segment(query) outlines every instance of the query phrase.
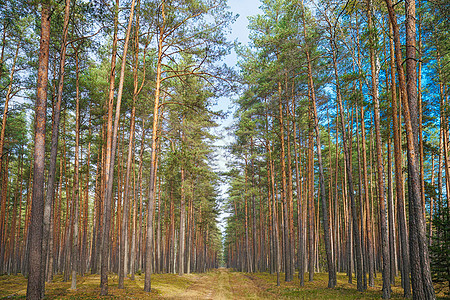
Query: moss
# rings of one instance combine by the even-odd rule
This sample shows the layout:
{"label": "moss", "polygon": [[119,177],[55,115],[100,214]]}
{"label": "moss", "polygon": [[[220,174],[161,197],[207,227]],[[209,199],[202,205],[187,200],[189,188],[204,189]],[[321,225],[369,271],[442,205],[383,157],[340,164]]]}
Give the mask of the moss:
{"label": "moss", "polygon": [[[276,274],[260,273],[256,273],[247,275],[260,282],[260,288],[265,288],[267,292],[274,294],[276,298],[295,299],[381,299],[382,279],[381,273],[377,274],[374,287],[370,287],[364,292],[358,292],[356,289],[356,278],[353,278],[353,284],[349,284],[347,275],[344,273],[337,273],[337,286],[333,289],[328,288],[328,273],[314,273],[314,281],[310,282],[305,280],[305,286],[301,287],[299,280],[296,275],[291,283],[282,281],[280,287],[276,287]],[[401,282],[401,278],[396,278],[396,285],[391,287],[392,290],[391,299],[403,299],[403,289],[399,286]],[[444,294],[439,294],[437,299],[443,299]],[[284,280],[284,273],[279,276]]]}
{"label": "moss", "polygon": [[11,275],[2,275],[0,278],[0,298],[4,298],[11,297],[8,299],[22,299],[25,297],[26,293],[27,279],[20,275],[15,276]]}
{"label": "moss", "polygon": [[[291,283],[282,281],[280,286],[276,287],[276,275],[267,273],[248,273],[232,272],[226,269],[220,269],[201,274],[188,274],[181,276],[174,274],[152,274],[152,293],[143,292],[144,282],[144,275],[136,275],[134,282],[127,278],[125,282],[125,289],[117,289],[118,277],[114,274],[109,275],[109,296],[100,297],[100,275],[94,275],[78,276],[77,281],[77,290],[70,290],[71,282],[63,282],[61,275],[55,276],[53,282],[46,284],[46,299],[132,299],[165,298],[176,299],[180,298],[195,299],[338,299],[381,299],[382,274],[377,274],[375,281],[375,287],[369,287],[367,291],[362,293],[356,290],[356,278],[353,284],[349,284],[345,273],[338,273],[337,287],[333,289],[327,288],[328,274],[324,273],[315,273],[313,282],[305,281],[305,286],[300,287],[297,275]],[[0,276],[0,299],[25,299],[27,281],[22,275],[16,276]],[[403,291],[399,285],[401,279],[397,279],[396,286],[392,286],[392,299],[404,299],[402,295]],[[444,294],[438,296],[444,299]],[[284,273],[280,276],[284,280]]]}

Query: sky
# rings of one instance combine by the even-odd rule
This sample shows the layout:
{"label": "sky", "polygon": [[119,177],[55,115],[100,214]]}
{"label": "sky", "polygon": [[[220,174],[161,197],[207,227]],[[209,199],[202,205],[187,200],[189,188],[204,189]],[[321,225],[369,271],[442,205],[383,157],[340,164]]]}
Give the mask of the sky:
{"label": "sky", "polygon": [[[228,5],[233,13],[240,15],[231,27],[231,34],[228,35],[228,39],[232,41],[236,40],[243,45],[247,45],[249,41],[248,16],[252,16],[261,13],[259,9],[260,4],[260,0],[228,0]],[[217,159],[215,163],[215,169],[218,171],[227,171],[226,164],[227,159],[225,147],[230,144],[232,140],[231,136],[226,135],[226,127],[230,126],[233,122],[234,109],[232,105],[232,98],[221,97],[213,108],[215,110],[221,110],[229,113],[226,119],[220,121],[220,126],[214,131],[222,136],[215,144],[216,147]],[[237,66],[237,57],[234,51],[225,58],[224,62],[229,66]],[[219,217],[219,226],[223,234],[226,225],[224,219],[227,215],[223,211]],[[226,191],[227,189],[227,184],[221,184],[220,188],[222,200],[227,197]]]}
{"label": "sky", "polygon": [[[231,25],[231,34],[228,35],[228,39],[232,41],[236,40],[243,45],[247,45],[249,41],[248,16],[252,16],[261,13],[259,9],[260,4],[260,0],[228,0],[228,5],[230,9],[235,15],[239,15],[235,22]],[[224,110],[225,111],[229,110],[231,103],[231,99],[221,98],[215,108]],[[232,53],[226,57],[224,61],[227,65],[232,66],[237,66],[237,58],[236,54],[233,50]],[[231,123],[231,115],[225,123],[230,126]]]}

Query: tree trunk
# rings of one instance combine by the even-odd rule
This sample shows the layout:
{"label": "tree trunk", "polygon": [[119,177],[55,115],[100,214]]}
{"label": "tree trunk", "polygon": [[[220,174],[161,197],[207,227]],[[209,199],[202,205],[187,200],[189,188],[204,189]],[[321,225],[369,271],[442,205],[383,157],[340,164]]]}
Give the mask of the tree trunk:
{"label": "tree trunk", "polygon": [[[103,204],[103,211],[102,234],[100,243],[101,255],[100,280],[101,295],[108,295],[108,266],[110,247],[111,212],[112,198],[112,185],[111,165],[114,165],[112,144],[112,138],[113,130],[112,126],[113,118],[114,93],[117,46],[119,0],[116,0],[114,22],[114,30],[112,48],[111,62],[110,81],[108,101],[108,114],[107,121],[105,157],[104,166],[104,179]],[[111,192],[109,192],[109,187],[111,181]]]}
{"label": "tree trunk", "polygon": [[[390,272],[390,262],[389,241],[385,193],[384,186],[384,172],[382,152],[382,146],[380,124],[380,112],[378,94],[378,73],[376,69],[375,52],[373,46],[370,46],[370,59],[372,83],[371,87],[372,99],[374,106],[374,116],[376,140],[378,183],[378,194],[380,213],[381,239],[381,243],[383,262],[383,296],[384,299],[389,299],[391,294],[390,281],[391,283]],[[367,4],[368,26],[371,31],[373,27],[372,22],[372,5],[371,0],[368,0]],[[372,36],[369,41],[373,41]]]}
{"label": "tree trunk", "polygon": [[[329,279],[328,284],[328,288],[333,288],[337,285],[336,269],[332,254],[331,243],[330,223],[327,204],[328,202],[326,198],[324,169],[322,159],[322,149],[320,137],[320,133],[318,121],[318,117],[314,84],[312,74],[310,55],[309,50],[306,53],[308,64],[308,85],[311,97],[310,100],[311,110],[313,122],[313,126],[315,130],[316,140],[316,146],[319,168],[320,196],[322,209],[324,232],[324,239]],[[306,29],[304,26],[304,34],[306,39]]]}
{"label": "tree trunk", "polygon": [[45,275],[45,265],[42,265],[42,243],[43,233],[44,197],[45,146],[46,112],[47,94],[48,72],[50,29],[50,22],[51,10],[49,1],[41,0],[41,32],[37,81],[37,90],[35,106],[35,126],[34,149],[33,188],[30,225],[29,246],[29,252],[27,294],[27,299],[34,300],[43,298],[44,294],[44,289],[42,277]]}
{"label": "tree trunk", "polygon": [[[138,88],[138,75],[139,53],[139,26],[140,0],[137,1],[136,20],[135,44],[134,45],[135,49],[134,56],[135,62],[133,72],[134,85],[133,102],[132,115],[134,112],[133,119],[135,118],[135,104],[137,96],[140,91]],[[136,237],[137,208],[137,200],[134,196],[134,204],[132,222],[131,256],[130,261],[131,280],[135,280],[135,272],[136,256],[137,258],[136,252],[138,248],[136,244],[138,240]],[[138,181],[141,187],[142,174],[143,152],[144,148],[145,134],[145,122],[146,121],[142,120],[142,137],[140,153]],[[140,193],[140,197],[142,197],[142,190]],[[132,135],[134,136],[134,129]],[[144,69],[144,75],[145,73],[145,67]],[[133,123],[134,126],[134,120]]]}
{"label": "tree trunk", "polygon": [[[104,180],[105,152],[106,143],[104,143],[106,136],[106,122],[103,122],[101,133],[101,137],[102,137],[98,146],[97,167],[96,181],[95,212],[95,219],[92,242],[91,265],[91,275],[99,272],[100,257],[101,249],[101,245],[103,214],[103,204]],[[105,119],[105,116],[102,117]]]}
{"label": "tree trunk", "polygon": [[252,264],[252,270],[253,272],[257,272],[258,267],[257,260],[257,256],[259,259],[259,256],[257,252],[257,245],[256,212],[256,205],[255,194],[254,190],[256,190],[254,174],[254,165],[253,150],[254,146],[253,141],[253,135],[251,138],[250,149],[250,153],[251,157],[250,162],[251,170],[251,185],[252,193],[251,191],[252,207],[252,246],[253,252],[252,259],[253,257]]}
{"label": "tree trunk", "polygon": [[69,246],[72,248],[72,276],[71,289],[76,290],[77,281],[76,280],[77,272],[79,268],[78,243],[78,234],[79,236],[78,227],[79,203],[80,195],[79,172],[79,155],[80,149],[79,145],[80,135],[80,111],[79,102],[80,98],[79,93],[79,68],[78,51],[78,47],[75,51],[76,71],[76,114],[75,121],[76,119],[75,134],[75,150],[74,173],[74,184],[73,191],[74,189],[73,202],[73,230],[72,234],[73,236],[72,245]]}
{"label": "tree trunk", "polygon": [[[13,64],[11,69],[8,88],[4,105],[4,110],[0,138],[0,177],[8,178],[8,172],[6,167],[6,172],[2,172],[3,153],[5,142],[6,122],[8,114],[8,106],[11,95],[16,63],[20,46],[20,43],[18,43],[14,57]],[[6,213],[6,207],[7,197],[3,194],[6,192],[6,188],[3,185],[3,190],[0,194],[1,211],[0,222],[0,254],[0,262],[2,265],[0,268],[0,275],[5,271],[6,263],[4,259],[5,250],[6,246],[6,238],[7,240],[6,231],[7,226],[5,217]]]}
{"label": "tree trunk", "polygon": [[269,155],[271,179],[272,197],[273,201],[272,202],[272,222],[274,245],[273,249],[275,261],[275,266],[277,277],[277,286],[280,286],[280,277],[281,259],[280,254],[279,229],[278,225],[277,206],[277,199],[275,191],[275,180],[274,167],[274,163],[272,159],[272,153],[271,146],[269,143]]}
{"label": "tree trunk", "polygon": [[244,219],[245,241],[245,271],[248,272],[252,272],[251,265],[250,247],[249,244],[249,227],[248,222],[249,218],[248,213],[248,194],[249,196],[247,185],[248,187],[248,179],[247,181],[248,173],[247,154],[245,154],[245,166],[244,170],[245,176],[245,183],[244,187],[245,191],[244,194]]}
{"label": "tree trunk", "polygon": [[396,184],[397,207],[399,227],[400,243],[402,262],[402,284],[404,291],[404,297],[408,298],[411,296],[410,281],[409,247],[407,230],[405,220],[406,220],[406,216],[404,204],[405,202],[404,198],[403,181],[401,142],[400,135],[396,93],[395,70],[395,59],[393,39],[393,29],[392,24],[389,24],[390,36],[390,58],[391,80],[391,97],[393,129],[394,145],[395,180]]}
{"label": "tree trunk", "polygon": [[[123,52],[121,70],[118,89],[113,133],[109,142],[111,146],[109,149],[107,146],[106,175],[105,208],[105,218],[110,218],[111,213],[110,208],[112,200],[113,180],[115,156],[120,115],[121,103],[123,91],[124,78],[126,65],[126,59],[134,12],[135,4],[135,0],[132,0]],[[103,241],[103,249],[101,275],[101,295],[107,295],[108,291],[107,278],[107,259],[109,244],[109,224],[110,220],[105,220],[104,225],[105,223],[102,243]],[[110,105],[113,101],[114,91],[114,82],[113,77],[115,66],[115,50],[113,50],[113,56],[111,66],[112,73],[111,71],[110,100]],[[108,130],[112,124],[112,105],[110,106],[111,115],[108,115]],[[119,5],[117,0],[116,5],[115,27],[116,29],[117,23]],[[114,40],[117,44],[117,30],[115,29]],[[110,135],[110,129],[107,134]]]}
{"label": "tree trunk", "polygon": [[359,233],[358,221],[357,216],[356,203],[354,198],[353,179],[351,162],[351,156],[347,142],[346,132],[344,122],[343,108],[340,90],[340,86],[338,73],[337,66],[337,61],[334,37],[331,43],[333,57],[334,75],[335,73],[337,99],[339,107],[341,120],[341,129],[343,133],[343,145],[347,176],[348,194],[350,202],[351,210],[352,226],[353,238],[355,242],[356,262],[357,288],[359,292],[364,290],[362,274],[362,262],[361,237]]}
{"label": "tree trunk", "polygon": [[157,157],[157,146],[159,118],[159,107],[161,83],[161,79],[163,51],[164,32],[165,26],[165,3],[162,1],[161,10],[161,14],[163,21],[162,25],[159,27],[158,48],[157,70],[156,79],[155,98],[153,114],[151,153],[150,178],[149,183],[149,194],[147,220],[147,237],[146,246],[147,250],[145,260],[145,274],[144,291],[149,292],[151,291],[152,252],[148,250],[151,249],[151,241],[153,237],[153,214],[155,198],[155,185],[157,173],[156,163]]}
{"label": "tree trunk", "polygon": [[139,230],[137,236],[137,255],[136,253],[137,259],[137,267],[140,271],[142,269],[143,251],[142,252],[143,238],[143,190],[142,185],[143,161],[143,157],[145,141],[145,119],[142,119],[142,133],[141,144],[139,164],[138,178],[139,190],[139,223],[138,228]]}
{"label": "tree trunk", "polygon": [[[125,187],[123,203],[122,226],[120,245],[119,272],[119,276],[118,289],[124,289],[124,277],[126,277],[126,269],[127,267],[126,258],[128,251],[128,237],[129,203],[130,177],[132,160],[134,156],[134,144],[135,126],[136,104],[136,98],[138,93],[137,70],[139,46],[138,38],[138,34],[136,34],[134,60],[135,60],[134,71],[134,87],[132,107],[131,115],[130,132],[126,169],[125,182]],[[123,69],[121,73],[122,84],[123,86],[123,77],[126,59],[127,47],[131,30],[134,8],[134,0],[132,2],[132,3],[125,44],[122,67]]]}
{"label": "tree trunk", "polygon": [[[181,277],[184,273],[185,252],[186,220],[186,209],[185,186],[186,185],[185,178],[185,171],[183,165],[181,168],[181,195],[180,212],[179,243],[179,247],[178,266],[179,268],[178,273]],[[184,140],[184,134],[182,133],[181,139]],[[184,123],[184,116],[183,118],[183,125]]]}
{"label": "tree trunk", "polygon": [[409,208],[410,212],[409,216],[410,234],[410,261],[412,268],[411,275],[413,294],[413,299],[435,299],[435,294],[431,279],[431,275],[428,248],[425,233],[425,222],[423,216],[423,207],[421,197],[420,170],[418,165],[417,112],[417,98],[415,46],[415,0],[410,0],[406,1],[406,54],[407,58],[406,63],[406,70],[408,77],[407,83],[402,65],[402,55],[401,51],[399,29],[396,17],[391,0],[385,0],[387,5],[390,21],[393,27],[395,49],[398,77],[400,88],[405,126],[406,130],[409,180]]}
{"label": "tree trunk", "polygon": [[[289,281],[293,280],[294,267],[295,261],[295,251],[294,247],[295,243],[294,238],[294,234],[293,195],[293,186],[292,170],[291,147],[291,143],[290,138],[291,134],[290,123],[291,123],[289,115],[289,99],[286,99],[286,111],[287,151],[287,172],[288,176],[287,181],[287,192],[288,212],[288,216],[289,224],[288,222],[289,238],[289,245],[290,243],[289,252],[289,262],[286,268],[288,272],[289,276]],[[288,82],[286,77],[286,93],[288,88],[287,86]],[[252,160],[252,171],[253,169],[253,158]],[[253,170],[252,172],[252,182],[253,180]],[[253,205],[254,203],[254,194],[253,196]],[[255,236],[254,241],[256,238],[256,234]],[[255,221],[255,214],[254,219]]]}
{"label": "tree trunk", "polygon": [[[432,244],[433,238],[433,226],[434,206],[434,196],[431,196],[430,199],[430,206],[429,225],[429,235],[428,233],[429,239],[429,246],[433,245]],[[435,185],[435,161],[434,156],[433,154],[431,158],[432,160],[431,180],[431,185],[432,185],[434,189]]]}
{"label": "tree trunk", "polygon": [[[44,217],[43,240],[43,249],[42,251],[44,260],[53,255],[52,250],[49,246],[49,238],[52,233],[50,231],[51,213],[53,204],[55,185],[56,162],[58,146],[59,128],[62,98],[65,72],[65,62],[68,28],[70,13],[70,0],[65,1],[63,36],[60,53],[61,59],[60,57],[59,76],[60,76],[57,94],[57,99],[53,109],[51,145],[49,166],[47,188],[45,199]],[[48,267],[47,281],[51,281],[53,275],[52,264]]]}
{"label": "tree trunk", "polygon": [[23,146],[21,147],[20,162],[20,178],[19,183],[20,185],[18,199],[18,216],[17,233],[14,257],[13,273],[15,276],[19,272],[19,268],[20,264],[22,258],[20,254],[20,250],[21,222],[22,206],[23,184]]}
{"label": "tree trunk", "polygon": [[284,261],[285,269],[285,281],[289,281],[290,275],[290,242],[288,226],[289,222],[288,206],[286,197],[287,187],[286,176],[285,147],[285,143],[283,115],[283,110],[281,88],[281,81],[278,84],[279,101],[278,105],[279,111],[280,140],[281,144],[281,155],[280,159],[281,167],[281,175],[282,181],[281,192],[281,196],[283,208],[283,237],[284,235],[283,241],[285,257]]}
{"label": "tree trunk", "polygon": [[[309,251],[308,260],[308,264],[309,282],[313,281],[314,275],[314,262],[315,258],[314,243],[314,234],[315,232],[314,227],[315,223],[314,219],[315,215],[314,198],[314,157],[313,150],[314,146],[313,131],[313,124],[311,123],[312,115],[311,108],[309,112],[310,116],[308,139],[308,190],[307,204],[308,216],[308,253]],[[311,94],[309,90],[309,97],[311,97]]]}
{"label": "tree trunk", "polygon": [[[297,258],[298,262],[298,277],[300,281],[300,286],[304,286],[304,270],[303,259],[304,255],[303,250],[303,229],[302,206],[302,197],[303,195],[302,184],[300,181],[301,168],[301,164],[299,164],[299,157],[297,149],[297,138],[295,116],[295,101],[293,98],[293,120],[294,118],[293,127],[294,151],[295,168],[296,180],[297,202],[298,241],[298,248],[297,252],[298,254]],[[298,150],[301,151],[301,149]]]}
{"label": "tree trunk", "polygon": [[[367,267],[367,256],[365,250],[365,236],[364,232],[365,232],[364,228],[363,195],[363,179],[361,161],[361,155],[359,131],[359,126],[358,107],[356,107],[356,129],[357,143],[358,171],[358,175],[359,179],[358,186],[360,201],[360,223],[361,237],[361,241],[363,264],[363,278],[364,290],[368,289],[367,288],[367,279],[366,275]],[[362,84],[360,81],[360,90],[362,90]]]}
{"label": "tree trunk", "polygon": [[[10,99],[12,95],[12,89],[15,70],[17,59],[20,47],[20,41],[17,45],[11,69],[8,87],[5,100],[4,107],[1,130],[0,139],[0,176],[3,175],[2,172],[3,153],[5,142],[6,123],[8,114],[9,112],[8,108]],[[5,222],[5,209],[6,199],[0,199],[2,206],[0,224],[1,225],[0,230],[0,241],[3,241],[3,232],[5,228],[6,223]],[[0,195],[1,197],[1,192]]]}
{"label": "tree trunk", "polygon": [[[90,178],[89,174],[90,170],[91,141],[89,139],[88,146],[87,158],[86,169],[86,184],[84,194],[84,198],[85,204],[84,202],[83,223],[83,236],[81,244],[81,254],[80,258],[81,264],[80,269],[80,273],[83,277],[89,264],[88,263],[90,256],[88,252],[88,228],[89,206],[89,184]],[[89,138],[92,134],[91,125],[92,125],[91,120],[91,114],[89,117]]]}
{"label": "tree trunk", "polygon": [[388,190],[388,219],[389,241],[390,263],[390,283],[395,286],[396,266],[397,266],[396,261],[396,249],[395,245],[396,241],[395,227],[394,214],[394,202],[393,197],[392,170],[391,147],[391,141],[389,137],[388,140]]}

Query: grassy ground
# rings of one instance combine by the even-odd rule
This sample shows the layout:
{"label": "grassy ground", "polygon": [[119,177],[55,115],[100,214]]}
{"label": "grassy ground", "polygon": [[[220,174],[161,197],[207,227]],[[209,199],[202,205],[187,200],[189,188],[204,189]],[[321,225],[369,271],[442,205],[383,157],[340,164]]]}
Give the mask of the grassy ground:
{"label": "grassy ground", "polygon": [[[315,274],[313,282],[305,281],[305,287],[299,287],[299,281],[296,277],[292,282],[281,282],[281,286],[276,287],[276,275],[265,273],[246,273],[234,272],[227,269],[219,269],[203,274],[191,274],[180,276],[173,274],[152,274],[152,293],[143,292],[144,280],[144,275],[136,275],[136,280],[131,282],[128,278],[125,282],[125,289],[119,290],[117,286],[117,276],[112,274],[109,278],[109,296],[103,297],[98,296],[100,292],[99,285],[100,279],[98,275],[90,275],[78,278],[78,289],[74,291],[70,289],[70,282],[62,282],[62,276],[55,276],[54,282],[46,285],[46,299],[178,299],[381,299],[381,274],[377,276],[375,286],[362,293],[356,291],[356,284],[348,284],[346,274],[338,273],[338,283],[336,289],[327,289],[327,283],[328,275],[324,273]],[[20,276],[0,276],[0,299],[24,299],[26,294],[26,278]],[[392,286],[392,299],[402,299],[402,290],[399,286],[399,279],[396,286]],[[445,299],[443,294],[439,294],[440,299]]]}
{"label": "grassy ground", "polygon": [[[294,278],[293,282],[287,282],[281,281],[281,286],[279,287],[273,286],[268,289],[278,296],[279,298],[314,299],[381,299],[381,275],[379,275],[373,288],[369,287],[367,291],[363,292],[358,292],[356,289],[356,279],[353,279],[354,284],[349,284],[345,273],[338,273],[337,278],[337,284],[336,288],[332,289],[327,288],[328,282],[328,273],[316,273],[314,276],[314,281],[310,282],[309,281],[306,273],[305,280],[305,285],[301,288],[299,278]],[[270,282],[276,282],[276,276],[265,273],[260,273],[253,276],[255,280],[264,284]],[[402,289],[398,287],[392,286],[392,299],[402,299]],[[280,279],[284,279],[283,275]]]}
{"label": "grassy ground", "polygon": [[[118,276],[113,274],[109,276],[109,296],[100,297],[100,275],[95,275],[79,276],[76,291],[70,289],[71,282],[63,282],[61,275],[55,276],[53,282],[46,284],[46,299],[136,299],[153,298],[159,298],[163,295],[171,295],[175,293],[184,291],[191,286],[193,280],[192,275],[180,277],[174,274],[160,274],[152,276],[152,293],[143,292],[144,282],[144,275],[136,275],[136,281],[126,280],[125,283],[126,289],[118,289]],[[0,299],[25,299],[27,282],[25,278],[20,276],[0,276]]]}

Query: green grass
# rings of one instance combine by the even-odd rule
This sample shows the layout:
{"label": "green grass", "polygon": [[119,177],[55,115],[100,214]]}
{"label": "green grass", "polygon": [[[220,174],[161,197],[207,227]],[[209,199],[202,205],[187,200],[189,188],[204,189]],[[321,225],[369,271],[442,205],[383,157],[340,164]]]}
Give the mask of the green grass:
{"label": "green grass", "polygon": [[[358,292],[356,289],[356,278],[353,278],[353,284],[349,284],[347,275],[344,273],[337,273],[337,286],[332,289],[328,288],[328,273],[314,273],[314,281],[309,282],[307,272],[305,275],[305,285],[301,288],[297,273],[292,282],[284,282],[284,274],[280,274],[281,282],[279,287],[276,286],[276,274],[261,273],[245,274],[256,281],[258,285],[274,295],[277,298],[294,299],[380,299],[382,294],[382,277],[380,273],[375,277],[375,287],[370,287],[364,292]],[[403,296],[403,290],[400,285],[401,283],[400,278],[396,278],[396,284],[391,287],[392,291],[391,295],[391,299],[405,299]],[[446,299],[443,293],[439,293],[437,299]]]}
{"label": "green grass", "polygon": [[[262,273],[242,273],[221,269],[202,274],[191,274],[180,276],[173,274],[152,274],[152,293],[143,292],[144,282],[144,275],[136,275],[136,281],[125,279],[125,289],[117,289],[118,277],[114,274],[109,275],[109,296],[100,297],[100,275],[94,275],[78,276],[77,291],[70,290],[71,282],[62,282],[62,275],[55,276],[53,282],[46,284],[46,299],[157,299],[164,298],[177,299],[184,296],[190,299],[216,298],[221,299],[381,299],[381,293],[382,279],[380,273],[375,280],[375,287],[370,287],[364,292],[357,292],[356,287],[356,278],[353,279],[353,284],[349,284],[346,274],[338,272],[337,285],[334,289],[327,288],[328,278],[328,273],[316,273],[312,282],[307,281],[307,274],[305,274],[305,285],[300,287],[299,280],[296,275],[292,282],[283,282],[284,274],[280,274],[281,280],[281,286],[276,287],[276,274]],[[27,280],[22,276],[0,275],[0,299],[25,299]],[[396,285],[392,286],[392,299],[403,299],[403,291],[400,286],[400,279],[396,278]],[[438,295],[438,299],[446,299],[443,291]]]}

